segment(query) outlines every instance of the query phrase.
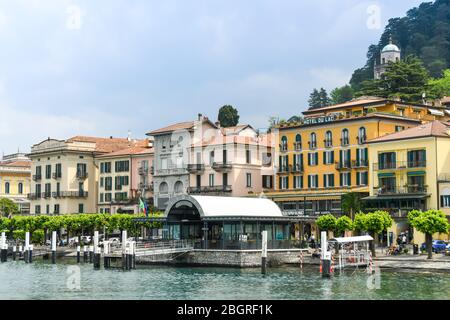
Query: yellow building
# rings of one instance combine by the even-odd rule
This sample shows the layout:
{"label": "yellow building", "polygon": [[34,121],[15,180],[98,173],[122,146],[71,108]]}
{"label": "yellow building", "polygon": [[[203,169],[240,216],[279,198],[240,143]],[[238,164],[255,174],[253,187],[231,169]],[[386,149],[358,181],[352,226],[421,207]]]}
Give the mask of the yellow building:
{"label": "yellow building", "polygon": [[[371,161],[369,166],[370,180],[370,196],[364,199],[368,210],[386,210],[393,216],[395,223],[391,229],[393,241],[402,232],[410,234],[416,244],[424,243],[424,234],[413,232],[407,221],[407,213],[413,209],[419,209],[424,211],[430,209],[440,209],[450,218],[450,128],[448,124],[440,121],[432,121],[406,130],[377,138],[369,141],[369,157]],[[448,238],[448,235],[441,235],[440,237]],[[435,235],[436,239],[440,235]]]}
{"label": "yellow building", "polygon": [[[319,215],[330,213],[338,215],[342,213],[341,201],[343,193],[358,192],[363,196],[369,196],[370,186],[368,140],[373,139],[419,125],[423,122],[447,118],[443,108],[412,104],[372,97],[363,97],[346,103],[305,111],[303,121],[296,123],[289,123],[278,126],[277,171],[274,192],[267,193],[266,196],[278,203],[285,214],[305,216],[305,221],[315,220]],[[304,231],[310,233],[315,224],[307,225]]]}
{"label": "yellow building", "polygon": [[8,198],[14,201],[18,206],[21,213],[29,213],[30,209],[30,204],[27,198],[30,186],[31,161],[23,154],[18,153],[12,155],[4,156],[2,161],[0,161],[0,198]]}

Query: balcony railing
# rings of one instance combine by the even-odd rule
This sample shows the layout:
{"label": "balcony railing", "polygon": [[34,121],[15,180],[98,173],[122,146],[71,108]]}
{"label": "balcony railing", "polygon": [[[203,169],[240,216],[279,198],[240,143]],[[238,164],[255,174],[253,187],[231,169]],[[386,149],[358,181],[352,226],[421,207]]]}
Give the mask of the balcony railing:
{"label": "balcony railing", "polygon": [[140,189],[138,190],[153,191],[153,184],[143,183],[139,183],[138,188]]}
{"label": "balcony railing", "polygon": [[357,135],[357,140],[358,144],[365,144],[367,140],[367,136],[365,135],[361,136],[362,137],[358,136]]}
{"label": "balcony railing", "polygon": [[41,195],[42,198],[46,199],[51,197],[51,192],[43,192]]}
{"label": "balcony railing", "polygon": [[339,170],[344,170],[349,169],[351,168],[351,164],[350,160],[346,161],[342,161],[336,162],[336,169]]}
{"label": "balcony railing", "polygon": [[86,179],[88,177],[88,173],[83,171],[77,171],[76,176],[77,179],[82,180]]}
{"label": "balcony railing", "polygon": [[32,181],[40,181],[42,179],[42,175],[40,174],[35,174],[37,175],[33,175],[32,179],[34,180]]}
{"label": "balcony railing", "polygon": [[83,198],[88,197],[88,192],[80,191],[60,191],[58,192],[52,192],[52,197],[55,198],[63,198],[67,197],[72,198],[70,197],[77,198]]}
{"label": "balcony railing", "polygon": [[189,194],[193,194],[212,193],[227,193],[232,192],[232,186],[230,185],[227,185],[223,186],[214,186],[194,187],[189,187],[187,191]]}
{"label": "balcony railing", "polygon": [[427,186],[423,185],[410,185],[406,186],[384,186],[374,187],[376,195],[383,195],[402,194],[422,194],[427,192]]}
{"label": "balcony railing", "polygon": [[348,138],[344,139],[341,138],[340,140],[341,144],[341,146],[348,146],[349,144],[349,140]]}
{"label": "balcony railing", "polygon": [[128,197],[120,196],[116,196],[118,197],[114,197],[113,203],[125,203],[129,201],[130,199]]}
{"label": "balcony railing", "polygon": [[317,142],[315,141],[309,141],[308,144],[310,149],[313,150],[311,149],[316,149],[317,147]]}
{"label": "balcony railing", "polygon": [[230,162],[214,162],[212,166],[213,169],[217,171],[227,171],[232,169],[232,163]]}
{"label": "balcony railing", "polygon": [[409,168],[421,168],[426,167],[426,161],[424,160],[418,160],[416,161],[398,161],[386,162],[374,163],[374,171],[381,170],[404,169]]}
{"label": "balcony railing", "polygon": [[205,165],[203,164],[188,164],[187,167],[187,171],[190,173],[200,173],[204,171],[205,169]]}
{"label": "balcony railing", "polygon": [[303,164],[298,164],[290,166],[289,165],[290,169],[289,167],[290,172],[295,173],[299,173],[304,172],[304,168]]}
{"label": "balcony railing", "polygon": [[333,140],[326,140],[325,138],[324,143],[325,147],[328,148],[333,146],[332,141]]}
{"label": "balcony railing", "polygon": [[278,173],[280,174],[284,174],[288,173],[292,171],[292,165],[283,165],[278,167]]}
{"label": "balcony railing", "polygon": [[27,198],[30,200],[35,200],[40,198],[41,194],[39,192],[38,194],[34,193],[29,193],[28,195],[27,193]]}
{"label": "balcony railing", "polygon": [[138,170],[138,174],[142,176],[143,175],[147,175],[149,171],[149,168],[147,167],[139,167]]}
{"label": "balcony railing", "polygon": [[352,168],[364,168],[368,167],[368,161],[366,160],[352,160]]}
{"label": "balcony railing", "polygon": [[52,173],[52,178],[56,180],[56,179],[60,179],[62,176],[61,172],[56,172]]}
{"label": "balcony railing", "polygon": [[295,142],[294,145],[294,149],[295,151],[299,151],[302,150],[302,143],[300,142]]}
{"label": "balcony railing", "polygon": [[280,152],[285,152],[289,149],[288,148],[287,144],[281,144],[279,145],[280,149]]}

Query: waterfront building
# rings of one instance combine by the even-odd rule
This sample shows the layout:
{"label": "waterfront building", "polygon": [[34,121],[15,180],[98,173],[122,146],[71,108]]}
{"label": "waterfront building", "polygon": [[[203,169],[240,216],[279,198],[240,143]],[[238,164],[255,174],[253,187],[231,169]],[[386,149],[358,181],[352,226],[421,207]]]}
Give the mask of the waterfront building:
{"label": "waterfront building", "polygon": [[0,198],[8,198],[18,205],[20,213],[25,214],[29,213],[30,209],[30,203],[26,196],[29,192],[30,186],[31,160],[22,153],[15,153],[17,154],[5,155],[0,162]]}
{"label": "waterfront building", "polygon": [[375,60],[374,69],[374,79],[381,79],[381,77],[385,72],[386,71],[389,64],[390,63],[394,63],[400,61],[401,57],[401,50],[396,46],[398,45],[393,44],[392,39],[390,39],[389,44],[384,47],[381,51],[380,56],[380,61]]}
{"label": "waterfront building", "polygon": [[199,114],[197,120],[193,121],[178,123],[147,133],[154,138],[154,203],[157,208],[164,210],[172,197],[183,194],[199,194],[237,196],[244,196],[258,194],[265,189],[271,189],[273,181],[272,157],[274,148],[271,144],[270,135],[259,135],[250,125],[240,125],[233,127],[221,128],[219,123],[213,123],[206,117]]}
{"label": "waterfront building", "polygon": [[[277,171],[274,192],[265,195],[278,203],[285,214],[318,217],[319,215],[331,213],[337,215],[342,214],[342,196],[349,192],[358,192],[362,198],[369,195],[370,185],[368,140],[417,126],[423,122],[447,118],[444,108],[414,104],[373,97],[362,97],[345,103],[304,111],[304,118],[299,122],[285,124],[278,126],[278,142],[276,151]],[[310,234],[315,227],[306,225],[305,233]]]}
{"label": "waterfront building", "polygon": [[139,205],[140,198],[149,204],[153,204],[153,183],[152,179],[153,161],[153,153],[152,142],[147,139],[138,142],[135,146],[96,157],[96,165],[99,169],[98,190],[98,212],[103,213],[136,213],[140,212]]}
{"label": "waterfront building", "polygon": [[261,231],[268,230],[268,249],[284,249],[298,247],[300,242],[292,240],[294,225],[299,222],[298,218],[284,216],[278,206],[272,200],[250,197],[229,197],[194,195],[179,195],[171,199],[167,206],[163,217],[158,219],[163,221],[165,226],[163,236],[164,238],[174,240],[194,240],[196,248],[209,249],[230,250],[261,249]]}
{"label": "waterfront building", "polygon": [[76,136],[66,140],[47,139],[33,146],[29,155],[32,162],[31,167],[32,180],[29,195],[31,214],[58,214],[81,213],[92,213],[97,211],[97,199],[98,169],[95,162],[97,156],[132,147],[134,142],[126,138],[107,138]]}
{"label": "waterfront building", "polygon": [[[370,195],[364,199],[366,210],[385,210],[391,213],[395,223],[389,231],[393,233],[393,239],[402,232],[413,232],[407,221],[407,213],[414,209],[423,210],[435,209],[442,210],[450,219],[450,127],[449,123],[435,120],[403,131],[382,136],[369,141],[369,153]],[[420,245],[424,240],[424,236],[414,232],[414,241]],[[449,235],[441,235],[447,238]]]}

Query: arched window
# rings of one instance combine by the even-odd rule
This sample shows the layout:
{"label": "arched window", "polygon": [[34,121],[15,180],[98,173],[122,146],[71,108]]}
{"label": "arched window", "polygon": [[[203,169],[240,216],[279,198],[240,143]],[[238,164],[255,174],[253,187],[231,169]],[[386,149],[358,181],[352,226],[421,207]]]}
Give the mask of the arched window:
{"label": "arched window", "polygon": [[19,183],[18,186],[18,192],[19,194],[23,194],[23,183]]}
{"label": "arched window", "polygon": [[11,183],[7,182],[5,184],[5,194],[9,194],[10,192],[10,184]]}
{"label": "arched window", "polygon": [[159,189],[159,193],[162,194],[168,194],[168,184],[166,182],[162,182],[161,184],[160,182]]}
{"label": "arched window", "polygon": [[341,144],[344,145],[348,145],[349,143],[349,133],[348,129],[344,129],[342,130],[341,139]]}
{"label": "arched window", "polygon": [[317,146],[317,140],[316,135],[314,132],[310,134],[310,149],[315,149]]}
{"label": "arched window", "polygon": [[301,150],[302,146],[301,139],[301,135],[299,134],[297,134],[295,138],[295,145],[294,143],[295,150]]}
{"label": "arched window", "polygon": [[364,144],[366,141],[366,131],[365,127],[361,127],[360,129],[359,127],[358,138],[358,143],[360,144]]}
{"label": "arched window", "polygon": [[174,186],[174,192],[177,194],[183,193],[183,183],[181,181],[177,181]]}
{"label": "arched window", "polygon": [[287,151],[287,137],[285,136],[284,135],[281,139],[281,143],[280,147],[281,151]]}
{"label": "arched window", "polygon": [[326,133],[325,144],[326,147],[331,147],[333,145],[332,140],[332,133],[331,131],[327,131]]}

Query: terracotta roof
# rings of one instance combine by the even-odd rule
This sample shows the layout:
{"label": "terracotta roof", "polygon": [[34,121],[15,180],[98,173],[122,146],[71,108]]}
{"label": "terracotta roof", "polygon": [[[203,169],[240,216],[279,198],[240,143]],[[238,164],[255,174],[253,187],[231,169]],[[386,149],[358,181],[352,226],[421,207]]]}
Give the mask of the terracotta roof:
{"label": "terracotta roof", "polygon": [[11,162],[0,162],[1,167],[2,166],[15,167],[30,167],[31,169],[31,161],[15,161]]}
{"label": "terracotta roof", "polygon": [[377,102],[382,102],[387,100],[385,98],[375,97],[362,97],[347,102],[328,106],[319,108],[311,109],[305,111],[302,113],[311,113],[324,110],[339,108],[352,107],[350,106],[362,105]]}
{"label": "terracotta roof", "polygon": [[443,104],[447,104],[450,103],[450,96],[445,96],[447,97],[443,97],[441,100],[442,105]]}
{"label": "terracotta roof", "polygon": [[178,130],[188,130],[192,128],[194,126],[195,122],[193,121],[189,121],[187,122],[182,122],[174,124],[158,129],[148,132],[147,135],[153,135],[158,134],[175,131]]}
{"label": "terracotta roof", "polygon": [[425,137],[443,137],[450,138],[450,136],[447,132],[450,128],[446,123],[436,120],[434,121],[423,124],[398,132],[390,134],[370,140],[368,143],[375,143],[389,141],[397,140],[418,138]]}
{"label": "terracotta roof", "polygon": [[122,156],[134,155],[151,154],[155,151],[154,150],[153,148],[138,146],[135,146],[127,148],[121,150],[101,155],[97,158],[104,158]]}
{"label": "terracotta roof", "polygon": [[76,136],[66,140],[66,142],[81,142],[96,143],[95,151],[101,153],[110,153],[114,152],[134,146],[143,146],[148,145],[148,139],[140,140],[132,140],[130,141],[126,138],[104,138],[100,137],[80,136]]}

